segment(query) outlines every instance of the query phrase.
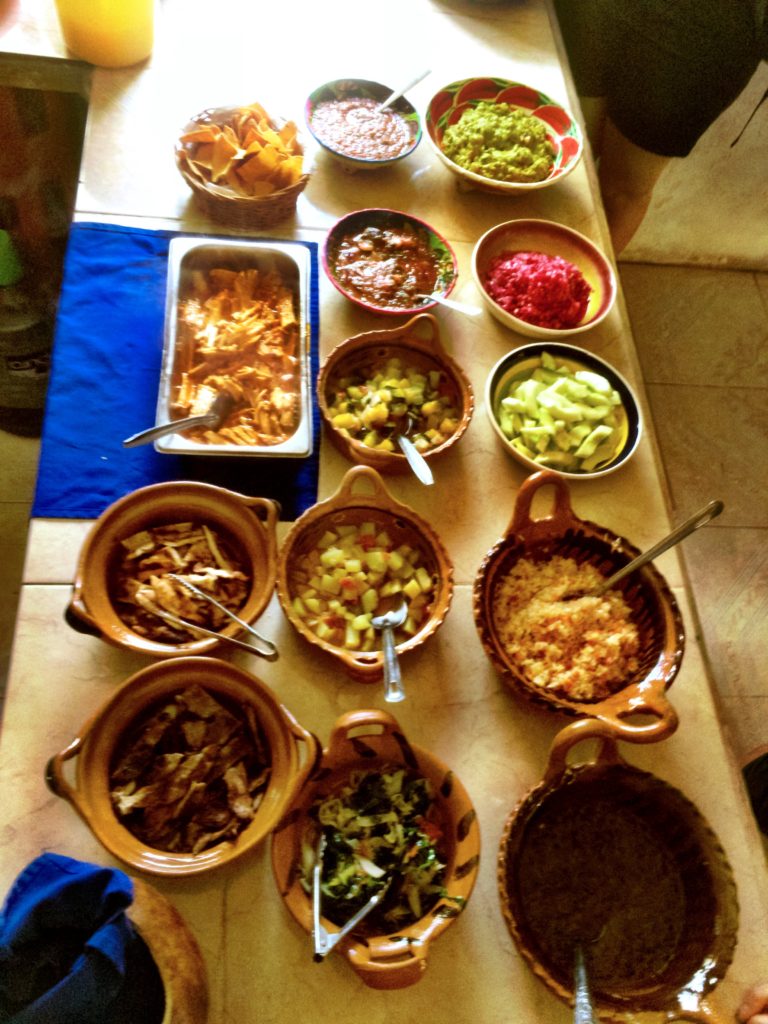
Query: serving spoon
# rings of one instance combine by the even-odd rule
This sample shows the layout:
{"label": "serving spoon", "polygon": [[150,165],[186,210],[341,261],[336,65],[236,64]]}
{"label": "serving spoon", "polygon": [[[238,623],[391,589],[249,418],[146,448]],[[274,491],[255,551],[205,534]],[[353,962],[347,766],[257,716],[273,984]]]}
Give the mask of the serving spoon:
{"label": "serving spoon", "polygon": [[445,307],[472,317],[481,315],[483,311],[481,307],[459,302],[448,298],[440,293],[416,294],[416,297],[425,301],[435,302]]}
{"label": "serving spoon", "polygon": [[196,426],[209,426],[215,430],[219,428],[231,411],[235,403],[234,396],[223,390],[216,395],[206,412],[152,427],[130,436],[123,441],[123,447],[133,447],[149,443],[160,437]]}
{"label": "serving spoon", "polygon": [[675,545],[684,538],[719,515],[725,509],[721,500],[713,500],[686,520],[651,548],[642,553],[595,587],[585,590],[575,590],[564,595],[561,599],[567,601],[587,596],[600,596],[620,581],[640,567]]}
{"label": "serving spoon", "polygon": [[575,950],[574,965],[574,1011],[573,1018],[574,1024],[597,1024],[598,1019],[595,1010],[588,981],[584,952],[582,946],[578,945]]}
{"label": "serving spoon", "polygon": [[385,109],[402,96],[409,90],[420,82],[431,73],[429,69],[423,71],[416,77],[399,89],[393,92],[381,103],[375,109],[377,113]]}
{"label": "serving spoon", "polygon": [[384,668],[385,700],[389,703],[395,703],[404,700],[405,696],[394,638],[394,629],[399,627],[404,623],[407,616],[408,606],[404,596],[400,593],[398,603],[388,611],[372,617],[371,624],[374,629],[382,631],[382,637]]}
{"label": "serving spoon", "polygon": [[430,467],[422,454],[407,435],[411,432],[415,424],[416,420],[413,414],[409,412],[405,414],[405,423],[402,428],[393,430],[390,436],[397,442],[408,462],[411,469],[423,485],[434,485],[434,478]]}

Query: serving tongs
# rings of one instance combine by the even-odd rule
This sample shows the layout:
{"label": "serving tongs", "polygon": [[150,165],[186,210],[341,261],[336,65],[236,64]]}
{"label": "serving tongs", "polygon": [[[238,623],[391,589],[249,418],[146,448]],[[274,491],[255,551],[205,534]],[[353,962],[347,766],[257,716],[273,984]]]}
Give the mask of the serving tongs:
{"label": "serving tongs", "polygon": [[259,641],[263,645],[263,649],[235,638],[188,621],[160,607],[149,598],[143,597],[139,602],[145,610],[169,623],[170,625],[219,640],[271,661],[277,660],[278,654],[277,648],[272,642],[263,637],[248,624],[227,609],[214,598],[180,577],[167,573],[168,578],[172,578],[200,597],[214,604]]}
{"label": "serving tongs", "polygon": [[321,962],[347,934],[351,932],[383,899],[388,889],[391,879],[376,893],[336,932],[329,932],[322,923],[321,906],[321,886],[323,854],[326,846],[325,834],[321,832],[317,844],[313,875],[312,898],[314,958],[315,962]]}

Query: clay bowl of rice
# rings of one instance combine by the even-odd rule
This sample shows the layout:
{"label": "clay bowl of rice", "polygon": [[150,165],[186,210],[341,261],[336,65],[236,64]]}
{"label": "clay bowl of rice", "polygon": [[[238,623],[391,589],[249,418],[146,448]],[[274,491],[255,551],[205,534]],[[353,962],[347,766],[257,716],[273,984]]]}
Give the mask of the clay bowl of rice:
{"label": "clay bowl of rice", "polygon": [[[600,597],[580,594],[606,579],[641,552],[626,539],[599,525],[579,518],[572,510],[568,485],[556,474],[545,469],[527,479],[521,486],[508,530],[486,556],[476,576],[473,592],[474,619],[486,654],[509,687],[519,695],[552,710],[610,721],[625,738],[639,742],[663,739],[677,728],[677,714],[665,695],[680,668],[684,647],[682,616],[670,588],[653,563],[642,566]],[[555,488],[552,515],[531,519],[531,502],[540,488],[550,484]]]}

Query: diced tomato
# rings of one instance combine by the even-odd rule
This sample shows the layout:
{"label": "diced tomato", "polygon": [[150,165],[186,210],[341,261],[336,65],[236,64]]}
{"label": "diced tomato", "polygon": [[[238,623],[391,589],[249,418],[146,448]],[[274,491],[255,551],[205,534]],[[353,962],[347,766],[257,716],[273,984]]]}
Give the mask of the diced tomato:
{"label": "diced tomato", "polygon": [[439,825],[423,817],[421,817],[416,820],[421,831],[435,844],[442,838],[443,833]]}

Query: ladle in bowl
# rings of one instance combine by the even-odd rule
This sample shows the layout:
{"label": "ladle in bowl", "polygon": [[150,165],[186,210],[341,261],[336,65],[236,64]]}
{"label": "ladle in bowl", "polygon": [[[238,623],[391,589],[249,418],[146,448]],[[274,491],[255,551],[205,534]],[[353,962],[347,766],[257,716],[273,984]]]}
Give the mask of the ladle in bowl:
{"label": "ladle in bowl", "polygon": [[383,658],[384,666],[385,702],[394,703],[404,700],[405,696],[394,638],[394,629],[399,627],[404,623],[407,616],[408,608],[406,600],[401,593],[399,603],[387,611],[371,618],[371,625],[376,629],[382,631]]}
{"label": "ladle in bowl", "polygon": [[591,994],[588,980],[583,947],[580,945],[576,947],[574,961],[574,1011],[573,1018],[574,1024],[598,1024],[598,1020]]}
{"label": "ladle in bowl", "polygon": [[234,396],[223,390],[216,395],[206,412],[152,427],[130,436],[123,441],[123,447],[133,447],[149,443],[165,435],[198,426],[208,426],[215,430],[219,428],[231,411],[235,403]]}
{"label": "ladle in bowl", "polygon": [[419,83],[430,74],[430,68],[419,73],[419,75],[397,90],[391,93],[376,109],[377,113],[388,107],[413,87]]}
{"label": "ladle in bowl", "polygon": [[423,300],[437,303],[445,307],[472,317],[481,315],[484,310],[480,307],[448,298],[440,293],[419,293],[415,297]]}
{"label": "ladle in bowl", "polygon": [[713,500],[685,521],[650,549],[642,553],[595,587],[585,590],[574,590],[562,596],[561,600],[572,600],[587,596],[600,596],[636,569],[646,564],[693,532],[713,519],[723,511],[724,505],[721,500]]}
{"label": "ladle in bowl", "polygon": [[406,412],[404,425],[392,432],[391,436],[398,444],[406,458],[411,469],[423,485],[431,485],[435,482],[431,469],[421,453],[408,436],[414,427],[416,420],[413,414]]}

